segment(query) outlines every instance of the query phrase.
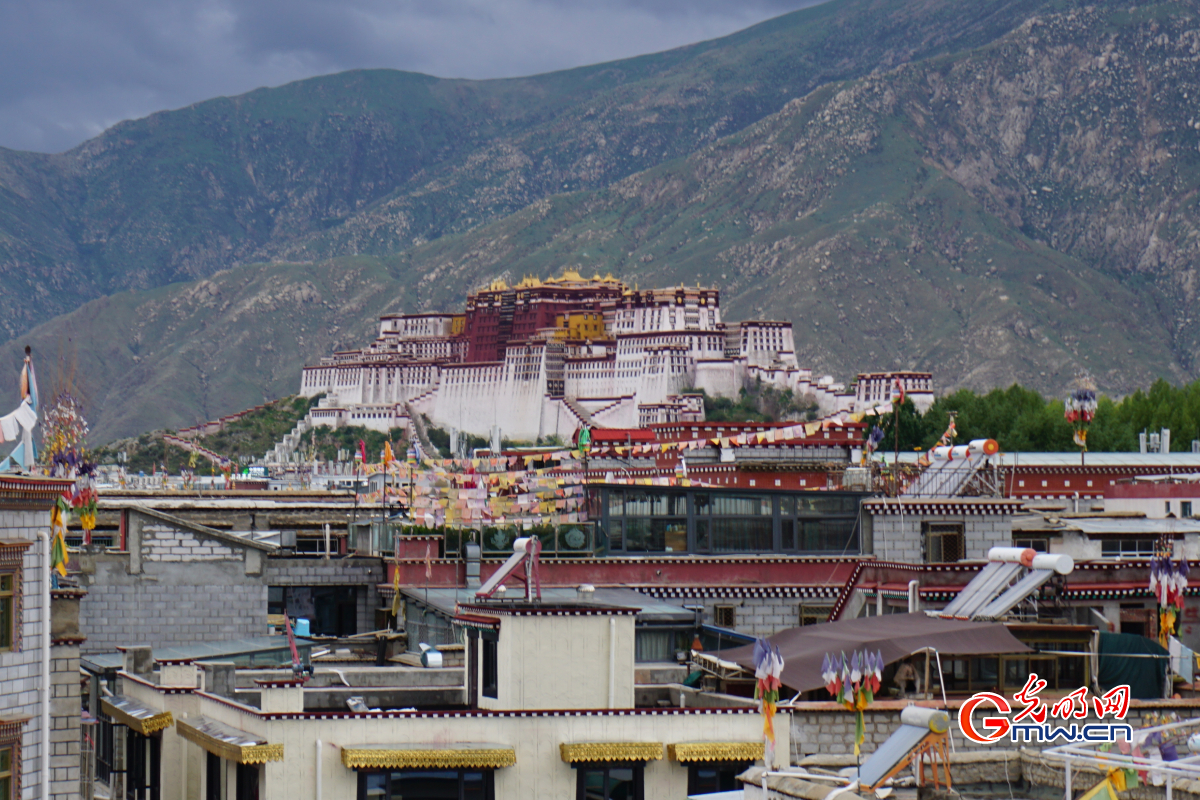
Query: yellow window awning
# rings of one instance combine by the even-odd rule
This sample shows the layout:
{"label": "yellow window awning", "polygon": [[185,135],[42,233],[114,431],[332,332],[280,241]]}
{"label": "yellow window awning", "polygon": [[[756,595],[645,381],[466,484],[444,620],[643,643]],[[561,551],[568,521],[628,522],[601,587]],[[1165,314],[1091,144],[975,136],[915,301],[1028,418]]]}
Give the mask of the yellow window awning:
{"label": "yellow window awning", "polygon": [[675,743],[667,745],[668,759],[682,763],[705,762],[737,762],[762,760],[764,756],[764,742],[697,742]]}
{"label": "yellow window awning", "polygon": [[581,743],[560,743],[560,752],[563,761],[569,763],[661,760],[663,756],[663,744],[656,742],[585,742]]}
{"label": "yellow window awning", "polygon": [[227,760],[241,764],[254,765],[272,761],[282,761],[284,753],[282,744],[271,744],[261,737],[247,733],[231,726],[201,716],[193,718],[176,720],[176,730],[181,737],[197,744],[205,750]]}
{"label": "yellow window awning", "polygon": [[112,719],[114,723],[126,726],[146,736],[152,735],[173,724],[172,714],[168,711],[158,711],[128,697],[118,695],[111,698],[101,698],[101,710]]}
{"label": "yellow window awning", "polygon": [[516,764],[515,750],[508,745],[481,743],[411,743],[401,744],[342,746],[342,763],[350,769],[455,768],[497,769]]}

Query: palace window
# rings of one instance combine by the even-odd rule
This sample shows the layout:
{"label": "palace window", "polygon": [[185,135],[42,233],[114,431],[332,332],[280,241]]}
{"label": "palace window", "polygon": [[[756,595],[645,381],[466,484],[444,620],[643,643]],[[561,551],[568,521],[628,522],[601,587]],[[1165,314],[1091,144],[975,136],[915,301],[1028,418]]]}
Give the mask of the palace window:
{"label": "palace window", "polygon": [[1101,556],[1106,557],[1152,557],[1155,553],[1156,538],[1152,536],[1142,537],[1107,538],[1101,541]]}

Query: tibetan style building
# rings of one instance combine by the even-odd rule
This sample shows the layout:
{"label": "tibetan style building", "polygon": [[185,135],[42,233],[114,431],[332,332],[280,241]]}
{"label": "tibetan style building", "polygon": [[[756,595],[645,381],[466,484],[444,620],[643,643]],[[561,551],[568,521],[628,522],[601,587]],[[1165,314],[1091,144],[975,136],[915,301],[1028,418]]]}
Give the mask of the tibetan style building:
{"label": "tibetan style building", "polygon": [[437,426],[486,435],[496,426],[514,440],[554,435],[568,437],[582,422],[610,428],[704,419],[699,391],[734,398],[744,384],[757,380],[812,397],[824,413],[847,408],[855,399],[827,377],[814,380],[810,370],[797,367],[791,323],[774,321],[723,322],[718,289],[683,287],[637,290],[611,277],[586,279],[569,270],[561,277],[544,281],[528,278],[512,288],[500,281],[468,296],[465,312],[383,316],[377,339],[363,349],[339,352],[303,370],[300,393],[306,396],[327,395],[313,415],[314,425],[358,425],[383,430],[403,424],[415,413],[424,414]]}

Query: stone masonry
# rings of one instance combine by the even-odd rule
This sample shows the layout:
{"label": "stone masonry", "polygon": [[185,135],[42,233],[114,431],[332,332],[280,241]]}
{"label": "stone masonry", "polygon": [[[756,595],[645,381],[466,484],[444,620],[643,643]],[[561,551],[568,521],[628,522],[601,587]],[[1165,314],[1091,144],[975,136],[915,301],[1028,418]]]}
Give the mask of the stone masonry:
{"label": "stone masonry", "polygon": [[374,628],[374,609],[380,605],[377,584],[386,579],[380,559],[289,557],[277,556],[274,546],[249,540],[157,512],[130,509],[127,518],[127,552],[81,553],[81,583],[89,590],[80,607],[80,626],[87,638],[82,653],[112,652],[117,646],[138,645],[164,646],[262,636],[266,634],[269,586],[351,586],[356,588],[356,622],[358,632]]}
{"label": "stone masonry", "polygon": [[375,626],[374,610],[382,605],[377,585],[387,579],[381,558],[345,558],[326,560],[319,558],[270,558],[264,566],[263,581],[268,586],[354,586],[358,588],[356,595],[356,611],[358,632],[372,631]]}
{"label": "stone masonry", "polygon": [[30,541],[30,546],[24,552],[22,563],[22,603],[19,650],[0,652],[0,716],[19,719],[28,718],[22,726],[20,754],[20,780],[22,800],[33,800],[40,797],[43,761],[41,749],[40,659],[45,615],[42,607],[43,567],[42,543],[36,538],[39,531],[49,533],[49,511],[0,511],[0,539]]}
{"label": "stone masonry", "polygon": [[918,564],[926,562],[925,547],[922,522],[962,523],[967,559],[986,559],[987,551],[994,546],[1012,546],[1012,526],[1011,517],[1007,515],[972,515],[880,514],[871,517],[871,531],[874,553],[880,560]]}

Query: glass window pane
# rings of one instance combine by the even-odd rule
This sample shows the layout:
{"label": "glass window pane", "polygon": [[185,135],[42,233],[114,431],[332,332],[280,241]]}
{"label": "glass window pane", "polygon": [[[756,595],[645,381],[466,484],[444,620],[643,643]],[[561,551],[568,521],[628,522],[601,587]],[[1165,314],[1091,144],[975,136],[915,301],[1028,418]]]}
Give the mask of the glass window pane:
{"label": "glass window pane", "polygon": [[655,551],[672,552],[687,552],[687,527],[685,518],[678,519],[651,519],[653,535],[652,539]]}
{"label": "glass window pane", "polygon": [[712,514],[739,516],[768,515],[772,514],[770,497],[763,497],[729,496],[717,495],[712,498]]}
{"label": "glass window pane", "polygon": [[0,591],[5,592],[9,592],[13,591],[13,574],[2,574],[0,577]]}
{"label": "glass window pane", "polygon": [[792,515],[795,513],[796,501],[793,496],[780,497],[781,511],[781,515]]}
{"label": "glass window pane", "polygon": [[458,771],[414,770],[414,771],[392,772],[391,791],[391,800],[458,800]]}
{"label": "glass window pane", "polygon": [[14,609],[14,598],[10,596],[6,597],[0,597],[0,649],[7,649],[13,647],[13,637],[14,621],[13,617]]}
{"label": "glass window pane", "polygon": [[608,509],[610,515],[620,515],[624,513],[624,495],[623,491],[617,490],[610,490],[608,496]]}
{"label": "glass window pane", "polygon": [[623,523],[621,519],[610,519],[609,532],[610,550],[621,550],[624,548]]}
{"label": "glass window pane", "polygon": [[644,492],[631,492],[626,496],[625,511],[626,515],[650,516],[651,511],[651,501],[649,496]]}
{"label": "glass window pane", "polygon": [[381,800],[388,790],[388,777],[382,772],[372,772],[366,776],[367,800]]}
{"label": "glass window pane", "polygon": [[583,786],[583,795],[586,800],[604,800],[605,796],[604,788],[605,780],[605,772],[603,768],[594,768],[590,769],[579,769],[579,779]]}
{"label": "glass window pane", "polygon": [[785,550],[795,550],[795,532],[796,522],[792,519],[781,519],[781,547]]}
{"label": "glass window pane", "polygon": [[647,518],[627,518],[625,528],[625,550],[629,552],[644,552],[652,549],[651,520]]}
{"label": "glass window pane", "polygon": [[614,767],[609,770],[608,795],[609,800],[634,800],[633,769],[626,767]]}
{"label": "glass window pane", "polygon": [[467,771],[463,773],[463,800],[487,800],[488,796],[487,791],[488,782],[490,775],[481,771]]}
{"label": "glass window pane", "polygon": [[706,494],[696,494],[693,499],[694,509],[694,513],[698,515],[711,513],[711,498]]}
{"label": "glass window pane", "polygon": [[4,748],[0,750],[0,772],[7,772],[11,771],[12,748]]}
{"label": "glass window pane", "polygon": [[712,519],[711,524],[711,552],[768,552],[772,550],[772,525],[770,519],[759,518],[741,519]]}
{"label": "glass window pane", "polygon": [[699,552],[707,552],[709,548],[709,520],[705,519],[698,519],[695,521],[696,535],[696,550]]}

